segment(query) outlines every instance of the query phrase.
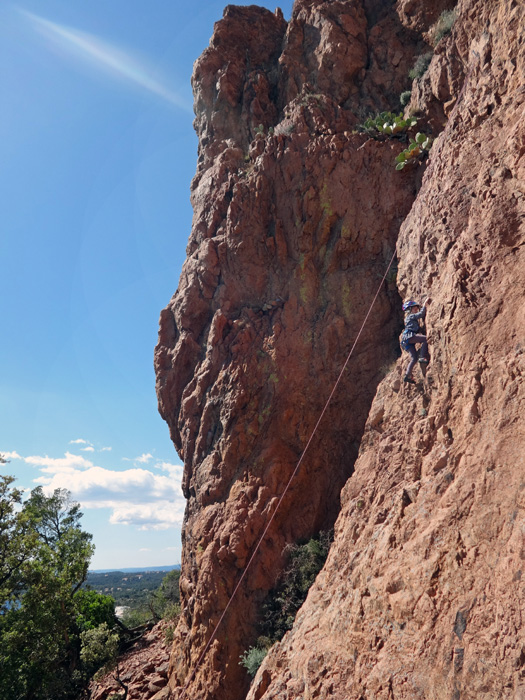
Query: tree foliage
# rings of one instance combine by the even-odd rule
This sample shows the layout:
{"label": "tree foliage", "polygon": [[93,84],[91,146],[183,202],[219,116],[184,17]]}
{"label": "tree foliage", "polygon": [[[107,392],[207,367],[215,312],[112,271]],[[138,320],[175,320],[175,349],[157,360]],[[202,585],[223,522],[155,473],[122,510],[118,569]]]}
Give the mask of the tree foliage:
{"label": "tree foliage", "polygon": [[103,626],[109,633],[115,621],[113,600],[92,591],[81,591],[93,551],[92,536],[80,528],[81,511],[78,504],[73,502],[68,491],[59,488],[47,497],[41,487],[34,489],[27,500],[23,501],[21,492],[12,486],[13,477],[3,475],[0,479],[0,696],[14,700],[67,700],[78,697],[93,671],[93,663],[86,665],[82,660],[86,643],[90,643],[89,634],[83,643],[82,632]]}
{"label": "tree foliage", "polygon": [[103,625],[112,628],[115,624],[115,602],[113,598],[109,596],[101,594],[93,590],[81,589],[74,594],[74,600],[75,608],[77,612],[76,623],[80,630],[91,630]]}
{"label": "tree foliage", "polygon": [[246,650],[240,657],[240,665],[244,666],[249,674],[254,677],[269,649],[275,642],[280,641],[286,632],[291,629],[297,613],[307,596],[309,590],[327,557],[333,537],[333,531],[321,531],[319,535],[302,544],[296,544],[286,547],[289,557],[288,564],[284,569],[274,589],[270,591],[262,606],[258,628],[260,635],[255,645]]}
{"label": "tree foliage", "polygon": [[290,559],[277,585],[269,594],[262,607],[262,617],[260,624],[261,642],[272,643],[281,639],[288,630],[292,627],[296,614],[306,598],[309,590],[327,557],[333,536],[333,532],[321,532],[318,537],[312,538],[306,543],[293,545],[288,548]]}
{"label": "tree foliage", "polygon": [[[31,527],[32,523],[28,515],[18,511],[22,500],[22,492],[12,486],[14,478],[10,476],[0,476],[0,616],[4,613],[11,600],[15,599],[21,592],[23,577],[23,568],[31,557],[37,538]],[[6,462],[0,456],[0,463]]]}
{"label": "tree foliage", "polygon": [[153,594],[150,605],[152,611],[155,619],[159,620],[164,618],[175,619],[180,613],[180,595],[179,584],[181,571],[176,568],[165,575],[157,591]]}

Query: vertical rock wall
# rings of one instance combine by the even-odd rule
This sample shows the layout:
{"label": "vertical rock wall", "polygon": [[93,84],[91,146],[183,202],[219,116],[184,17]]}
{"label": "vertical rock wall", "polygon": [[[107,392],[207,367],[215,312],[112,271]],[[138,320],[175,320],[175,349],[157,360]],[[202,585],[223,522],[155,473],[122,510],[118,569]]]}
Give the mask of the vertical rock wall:
{"label": "vertical rock wall", "polygon": [[[334,543],[326,565],[299,614],[293,630],[269,653],[248,695],[249,700],[332,698],[339,700],[520,700],[525,697],[524,567],[525,497],[525,15],[523,2],[461,0],[452,34],[438,45],[428,73],[413,89],[413,99],[433,123],[445,121],[444,130],[435,142],[420,192],[401,230],[397,247],[400,264],[398,283],[402,296],[431,295],[427,324],[432,360],[425,379],[418,373],[417,387],[405,387],[401,380],[405,356],[379,386],[369,416],[354,472],[344,488]],[[416,4],[406,2],[402,12]]]}
{"label": "vertical rock wall", "polygon": [[[156,364],[159,407],[185,465],[183,486],[188,502],[183,532],[182,613],[172,653],[170,683],[175,698],[188,682],[187,698],[203,700],[330,698],[343,700],[525,698],[522,565],[523,543],[525,309],[524,305],[525,127],[524,5],[516,0],[460,0],[452,33],[436,45],[429,71],[413,84],[410,108],[420,115],[418,128],[437,137],[421,184],[422,168],[395,172],[394,159],[404,145],[395,140],[377,141],[353,131],[370,110],[398,109],[399,94],[411,86],[406,74],[417,56],[428,51],[429,28],[452,2],[299,0],[290,20],[256,7],[228,7],[193,74],[200,156],[191,192],[195,215],[179,289],[162,315]],[[258,608],[279,573],[284,545],[331,526],[339,515],[331,554],[291,632],[269,654],[252,685],[237,659],[255,641]],[[235,587],[318,418],[397,244],[399,278],[384,286],[364,334],[309,453],[195,677],[190,675]],[[433,363],[415,388],[401,384],[404,359],[396,361],[400,296],[432,296],[427,323]]]}
{"label": "vertical rock wall", "polygon": [[407,72],[421,46],[420,36],[404,28],[393,10],[382,3],[298,1],[288,25],[280,14],[253,7],[227,7],[208,48],[194,66],[194,85],[200,155],[191,193],[195,214],[185,263],[177,292],[162,314],[156,358],[158,405],[185,466],[183,486],[188,502],[184,525],[181,587],[183,611],[172,653],[171,685],[175,693],[189,681],[187,697],[232,700],[245,696],[250,681],[238,658],[255,641],[258,610],[267,591],[274,586],[282,565],[285,545],[332,526],[340,509],[340,490],[352,474],[361,436],[376,387],[395,358],[400,327],[399,298],[393,279],[383,287],[370,320],[306,460],[291,487],[209,651],[190,681],[190,675],[235,587],[320,414],[393,253],[400,227],[414,200],[419,172],[395,173],[393,161],[403,146],[397,141],[375,141],[352,131],[368,110],[398,108],[399,93],[408,86]]}

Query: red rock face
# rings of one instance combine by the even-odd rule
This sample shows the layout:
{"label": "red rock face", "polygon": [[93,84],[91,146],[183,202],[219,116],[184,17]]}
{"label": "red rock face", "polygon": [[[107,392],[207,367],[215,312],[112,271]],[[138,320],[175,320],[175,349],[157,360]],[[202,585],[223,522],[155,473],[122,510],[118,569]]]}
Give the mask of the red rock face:
{"label": "red rock face", "polygon": [[[394,159],[403,146],[395,140],[381,142],[351,132],[368,108],[397,110],[399,93],[411,85],[405,75],[423,46],[418,34],[434,12],[418,2],[418,19],[410,22],[410,2],[399,3],[399,16],[382,3],[298,1],[288,26],[279,13],[228,6],[193,74],[200,156],[192,190],[195,217],[178,291],[161,315],[156,365],[159,407],[185,465],[183,486],[188,502],[183,533],[182,591],[183,611],[172,653],[170,686],[175,697],[200,699],[233,700],[246,696],[249,680],[237,659],[255,640],[258,608],[280,572],[284,545],[332,526],[341,508],[332,552],[292,631],[270,652],[248,695],[252,700],[301,697],[378,698],[515,697],[496,693],[497,682],[520,684],[520,485],[524,478],[523,449],[523,190],[524,151],[523,8],[516,2],[463,2],[452,35],[439,44],[429,72],[413,89],[413,105],[423,111],[424,123],[438,135],[419,194],[420,169],[395,172]],[[399,297],[392,277],[382,288],[371,317],[311,447],[205,657],[196,665],[295,467],[354,340],[397,243],[401,295],[432,295],[428,321],[433,361],[424,384],[407,388],[400,385],[402,359],[391,372],[400,328]]]}
{"label": "red rock face", "polygon": [[405,357],[380,385],[372,405],[355,470],[342,492],[342,507],[330,556],[291,632],[269,653],[248,695],[249,700],[309,697],[345,699],[517,699],[525,697],[523,602],[525,443],[525,301],[525,126],[525,50],[522,36],[525,20],[523,3],[462,2],[452,36],[442,42],[417,94],[432,98],[431,112],[442,94],[450,101],[446,126],[433,147],[421,190],[397,240],[400,265],[398,280],[402,296],[431,295],[427,323],[432,359],[425,379],[419,374],[416,388],[401,385]]}

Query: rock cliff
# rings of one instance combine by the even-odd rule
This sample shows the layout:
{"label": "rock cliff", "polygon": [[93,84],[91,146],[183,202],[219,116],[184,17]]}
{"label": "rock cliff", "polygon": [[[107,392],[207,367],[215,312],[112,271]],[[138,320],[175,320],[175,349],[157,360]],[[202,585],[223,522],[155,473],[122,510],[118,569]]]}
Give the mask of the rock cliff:
{"label": "rock cliff", "polygon": [[[155,357],[159,407],[185,465],[183,487],[188,501],[183,532],[182,611],[171,658],[170,685],[173,696],[204,700],[331,698],[354,700],[398,698],[525,698],[525,636],[522,630],[525,484],[524,437],[525,297],[525,11],[516,0],[460,0],[451,32],[432,47],[434,23],[451,2],[400,0],[395,4],[369,0],[297,0],[291,20],[257,7],[227,7],[206,51],[196,63],[193,76],[199,156],[191,193],[195,214],[179,288],[162,315]],[[237,659],[256,639],[259,607],[282,569],[284,546],[335,525],[335,539],[326,564],[290,632],[269,653],[252,684]],[[400,139],[374,138],[355,129],[371,113],[398,109],[400,92],[413,88],[408,110],[420,117],[416,128],[435,137],[429,160],[396,172],[394,159],[406,145]],[[401,297],[430,295],[427,325],[433,362],[415,387],[401,383],[405,358],[398,359]],[[205,656],[200,657],[288,483],[397,246],[397,276],[389,274],[320,427]],[[428,70],[412,83],[406,73],[425,52],[431,60]]]}

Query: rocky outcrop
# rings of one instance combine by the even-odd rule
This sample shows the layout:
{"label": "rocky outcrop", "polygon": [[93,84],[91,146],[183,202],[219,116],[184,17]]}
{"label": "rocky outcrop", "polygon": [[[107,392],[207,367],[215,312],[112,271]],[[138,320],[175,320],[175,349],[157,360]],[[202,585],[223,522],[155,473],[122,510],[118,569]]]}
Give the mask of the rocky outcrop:
{"label": "rocky outcrop", "polygon": [[[187,498],[181,588],[184,609],[173,653],[172,685],[184,685],[237,583],[316,422],[394,250],[400,224],[410,209],[415,193],[414,176],[395,178],[392,162],[402,146],[397,142],[377,142],[351,132],[358,117],[344,106],[368,77],[367,19],[359,3],[304,3],[298,5],[288,28],[281,15],[256,8],[227,8],[194,72],[198,132],[200,137],[199,164],[192,190],[195,218],[179,289],[162,316],[156,362],[160,408],[185,464],[183,487]],[[208,656],[201,662],[189,692],[192,698],[241,698],[249,686],[247,676],[237,659],[255,639],[258,607],[280,572],[285,545],[333,525],[339,509],[339,492],[351,473],[374,389],[395,356],[399,321],[397,292],[393,283],[382,291],[373,315],[303,468],[288,492]],[[402,36],[397,39],[398,64],[413,60],[413,48],[403,50]],[[333,68],[343,47],[342,67]],[[395,79],[381,82],[394,90]]]}
{"label": "rocky outcrop", "polygon": [[[446,126],[434,146],[420,193],[401,229],[398,245],[400,291],[403,296],[429,294],[432,299],[427,320],[432,359],[426,378],[420,377],[416,387],[402,387],[402,359],[379,386],[370,412],[354,474],[344,488],[335,539],[327,565],[314,586],[294,628],[270,653],[248,696],[252,700],[276,698],[405,699],[516,699],[525,697],[523,598],[525,443],[525,199],[525,52],[523,43],[524,7],[518,3],[462,2],[452,36],[442,43],[419,92],[450,101]],[[464,78],[455,88],[457,76],[442,86],[453,54]]]}
{"label": "rocky outcrop", "polygon": [[168,634],[172,627],[172,623],[163,619],[137,641],[133,645],[130,649],[119,657],[116,668],[92,683],[89,689],[89,700],[110,700],[115,697],[124,698],[128,700],[167,700],[169,696],[168,679],[170,645],[167,639]]}
{"label": "rocky outcrop", "polygon": [[[182,613],[171,657],[170,684],[174,696],[213,700],[244,698],[250,682],[237,659],[256,640],[258,608],[279,574],[285,545],[336,524],[336,538],[327,563],[290,633],[270,653],[247,695],[252,700],[314,698],[511,698],[521,685],[523,660],[520,603],[523,454],[523,237],[524,111],[523,6],[515,2],[461,0],[453,33],[438,44],[428,73],[413,85],[411,108],[419,111],[421,124],[437,138],[421,185],[423,167],[395,172],[394,158],[404,146],[397,140],[377,141],[352,130],[368,110],[394,108],[435,14],[451,4],[398,2],[396,8],[377,2],[300,0],[290,22],[261,8],[228,7],[193,74],[200,154],[192,191],[194,222],[178,291],[162,314],[156,360],[158,405],[185,466],[183,486],[188,502],[183,532]],[[402,359],[396,362],[400,296],[390,275],[316,437],[205,656],[200,658],[302,453],[397,244],[400,295],[432,295],[428,321],[433,361],[426,378],[415,387],[401,386]]]}

